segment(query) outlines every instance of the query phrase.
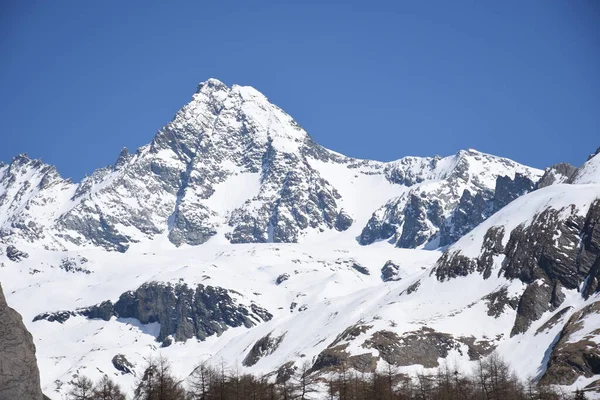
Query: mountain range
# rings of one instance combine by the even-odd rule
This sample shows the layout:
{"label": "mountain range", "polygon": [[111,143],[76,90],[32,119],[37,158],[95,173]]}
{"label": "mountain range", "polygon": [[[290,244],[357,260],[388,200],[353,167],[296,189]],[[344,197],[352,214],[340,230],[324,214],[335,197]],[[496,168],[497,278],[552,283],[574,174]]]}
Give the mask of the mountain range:
{"label": "mountain range", "polygon": [[541,170],[470,149],[445,157],[406,157],[390,162],[355,159],[319,146],[299,124],[255,89],[211,79],[200,84],[189,102],[144,146],[132,153],[123,148],[114,164],[97,170],[77,184],[61,177],[56,168],[22,154],[0,167],[0,278],[7,300],[20,313],[34,337],[44,393],[60,398],[77,374],[97,378],[107,373],[128,388],[143,371],[144,360],[159,353],[167,355],[180,375],[187,376],[201,360],[283,379],[307,360],[314,375],[330,372],[345,366],[365,372],[390,364],[411,375],[450,362],[466,370],[494,351],[509,361],[518,375],[567,388],[600,389],[600,156],[597,151],[579,168],[562,163]]}

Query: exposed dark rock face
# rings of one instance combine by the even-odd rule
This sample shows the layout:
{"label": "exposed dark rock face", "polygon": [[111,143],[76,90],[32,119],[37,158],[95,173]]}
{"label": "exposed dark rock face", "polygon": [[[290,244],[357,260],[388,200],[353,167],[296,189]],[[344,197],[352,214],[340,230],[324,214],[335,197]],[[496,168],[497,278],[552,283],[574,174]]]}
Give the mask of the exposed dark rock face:
{"label": "exposed dark rock face", "polygon": [[490,277],[494,256],[505,254],[505,258],[499,272],[509,279],[518,279],[529,285],[519,300],[516,319],[511,335],[526,332],[532,321],[538,320],[545,311],[557,309],[565,298],[561,288],[577,289],[582,282],[587,281],[582,294],[587,297],[598,290],[600,267],[600,201],[595,201],[590,207],[585,218],[578,215],[574,205],[558,210],[549,208],[536,215],[528,225],[520,225],[511,232],[505,249],[502,245],[503,227],[491,227],[486,234],[480,256],[476,258],[465,257],[461,252],[450,249],[444,253],[436,265],[435,274],[441,281],[459,276],[465,276],[476,271],[483,274],[484,278]]}
{"label": "exposed dark rock face", "polygon": [[25,258],[28,258],[28,253],[19,250],[13,245],[9,245],[6,249],[6,254],[7,256],[11,261],[18,262]]}
{"label": "exposed dark rock face", "polygon": [[297,367],[295,367],[295,362],[291,361],[284,364],[279,367],[276,373],[276,383],[281,384],[281,383],[289,381],[294,374],[295,374]]}
{"label": "exposed dark rock face", "polygon": [[490,215],[488,203],[484,197],[480,192],[474,195],[468,190],[464,190],[457,207],[453,211],[450,218],[446,219],[440,230],[440,246],[444,246],[453,243],[484,220]]}
{"label": "exposed dark rock face", "polygon": [[123,293],[114,305],[109,300],[97,305],[70,311],[62,311],[41,314],[35,317],[33,321],[44,320],[62,322],[73,316],[79,315],[91,318],[98,318],[108,321],[113,315],[120,318],[135,318],[144,324],[156,322],[160,322],[160,332],[156,341],[164,342],[171,335],[175,341],[183,341],[195,337],[200,340],[204,340],[208,336],[221,334],[230,327],[244,326],[249,328],[262,321],[268,321],[273,317],[267,310],[255,304],[247,306],[238,303],[230,296],[229,291],[220,287],[206,286],[198,284],[195,289],[189,287],[185,284],[167,284],[156,282],[142,284],[137,290]]}
{"label": "exposed dark rock face", "polygon": [[510,335],[512,336],[527,331],[532,322],[537,320],[547,311],[553,309],[551,304],[553,288],[545,279],[541,279],[528,285],[520,299],[517,310],[517,315]]}
{"label": "exposed dark rock face", "polygon": [[346,350],[349,342],[356,340],[358,337],[368,331],[373,326],[365,325],[354,325],[347,328],[340,334],[336,338],[328,347],[319,354],[310,370],[311,372],[324,370],[327,371],[335,371],[345,366],[345,368],[352,368],[362,372],[369,372],[375,369],[377,358],[368,353],[351,356]]}
{"label": "exposed dark rock face", "polygon": [[578,264],[579,242],[584,220],[576,214],[575,206],[561,210],[547,209],[536,215],[529,226],[519,226],[511,232],[510,237],[505,249],[506,259],[502,267],[505,276],[510,279],[518,278],[527,284],[541,278],[547,277],[551,280],[558,280],[568,289],[575,289],[589,272],[589,266],[585,267]]}
{"label": "exposed dark rock face", "polygon": [[466,276],[476,271],[482,274],[486,280],[491,274],[494,257],[503,253],[505,249],[502,244],[502,240],[504,236],[504,227],[491,227],[485,234],[480,255],[476,260],[465,256],[459,251],[453,251],[450,249],[444,252],[441,258],[437,261],[436,266],[432,272],[435,273],[438,280],[442,281],[460,276]]}
{"label": "exposed dark rock face", "polygon": [[54,312],[48,312],[40,314],[34,317],[33,322],[42,320],[46,320],[50,322],[56,322],[63,323],[71,317],[78,315],[78,314],[72,311],[58,311]]}
{"label": "exposed dark rock face", "polygon": [[545,170],[544,174],[536,184],[536,189],[540,189],[555,184],[564,183],[568,183],[575,173],[577,168],[567,163],[560,163],[554,165],[550,167]]}
{"label": "exposed dark rock face", "polygon": [[540,384],[548,384],[571,385],[581,376],[590,377],[600,374],[600,348],[596,342],[592,340],[592,337],[600,334],[600,329],[589,333],[579,340],[574,341],[572,337],[579,331],[584,328],[584,319],[592,314],[600,314],[600,302],[596,302],[587,306],[581,310],[573,314],[563,328],[560,334],[557,342],[552,349],[548,362],[546,371],[540,380]]}
{"label": "exposed dark rock face", "polygon": [[581,237],[581,252],[579,256],[579,269],[584,271],[589,270],[589,277],[583,291],[584,298],[587,298],[600,290],[600,200],[597,200],[591,205],[586,217]]}
{"label": "exposed dark rock face", "polygon": [[428,242],[431,237],[428,231],[430,222],[437,228],[441,227],[443,219],[442,214],[443,210],[438,200],[419,197],[415,195],[411,195],[408,203],[404,211],[404,224],[401,235],[396,243],[397,247],[406,248],[415,248]]}
{"label": "exposed dark rock face", "polygon": [[105,321],[109,321],[114,314],[114,307],[113,303],[109,300],[110,301],[105,301],[97,305],[95,305],[79,310],[79,315],[81,315],[91,319],[101,319]]}
{"label": "exposed dark rock face", "polygon": [[276,337],[271,337],[271,334],[269,334],[264,337],[258,340],[253,346],[250,350],[245,358],[241,363],[245,366],[250,366],[254,365],[262,358],[271,354],[276,351],[279,346],[283,340],[286,334]]}
{"label": "exposed dark rock face", "polygon": [[79,308],[74,311],[64,310],[59,311],[42,313],[34,317],[33,322],[41,320],[46,320],[50,322],[56,322],[63,323],[72,317],[79,316],[84,316],[91,319],[101,319],[108,322],[112,316],[115,315],[113,303],[110,301],[105,301],[97,305]]}
{"label": "exposed dark rock face", "polygon": [[[537,179],[535,174],[506,159],[497,159],[475,151],[470,150],[460,152],[454,156],[443,159],[435,158],[429,160],[410,158],[399,160],[395,166],[386,169],[388,179],[393,182],[408,186],[409,190],[374,212],[358,239],[360,244],[365,245],[384,239],[402,248],[429,247],[445,246],[454,242],[502,207],[519,196],[532,190],[534,185],[531,177]],[[435,184],[426,181],[430,179],[435,180]]]}
{"label": "exposed dark rock face", "polygon": [[227,236],[232,243],[265,242],[288,243],[297,241],[302,231],[309,228],[318,229],[331,229],[348,227],[349,215],[342,214],[337,203],[341,198],[336,189],[315,170],[311,168],[307,161],[297,154],[279,152],[270,142],[262,156],[261,173],[261,190],[254,200],[263,204],[258,210],[254,207],[244,207],[234,210],[228,224],[234,228],[233,232]]}
{"label": "exposed dark rock face", "polygon": [[278,285],[279,285],[290,278],[290,275],[286,273],[279,275],[276,279],[275,283]]}
{"label": "exposed dark rock face", "polygon": [[67,272],[76,273],[80,273],[89,274],[93,272],[81,265],[87,263],[87,259],[83,257],[75,258],[64,257],[61,261],[60,268]]}
{"label": "exposed dark rock face", "polygon": [[522,174],[516,173],[514,180],[506,176],[499,176],[496,181],[496,185],[494,193],[493,210],[495,212],[499,210],[515,199],[535,189],[535,183],[530,179]]}
{"label": "exposed dark rock face", "polygon": [[417,291],[420,286],[421,281],[419,280],[417,280],[417,281],[410,285],[406,290],[406,294],[409,295]]}
{"label": "exposed dark rock face", "polygon": [[450,334],[438,332],[430,328],[424,327],[418,331],[408,332],[400,336],[394,332],[386,331],[379,331],[374,333],[371,338],[364,342],[363,347],[377,349],[381,358],[392,365],[399,366],[406,366],[420,364],[427,368],[433,368],[439,366],[438,359],[447,357],[449,351],[454,349],[460,352],[462,344],[468,347],[468,354],[472,361],[490,353],[495,348],[488,342],[477,342],[474,338],[454,337]]}
{"label": "exposed dark rock face", "polygon": [[365,353],[357,355],[350,355],[346,350],[349,344],[339,344],[341,345],[332,346],[322,351],[317,357],[310,371],[336,371],[343,367],[355,369],[360,372],[370,372],[375,370],[377,359],[370,353]]}
{"label": "exposed dark rock face", "polygon": [[200,284],[194,289],[184,284],[171,285],[153,282],[144,284],[134,292],[123,293],[113,308],[119,317],[138,319],[142,323],[160,322],[160,333],[156,340],[162,341],[172,334],[176,341],[183,341],[195,337],[201,340],[214,334],[219,335],[230,327],[237,327],[241,326],[252,327],[263,320],[246,307],[238,304],[231,298],[227,290],[219,287],[205,286]]}
{"label": "exposed dark rock face", "polygon": [[26,328],[19,313],[8,306],[1,287],[0,288],[0,399],[16,399],[39,400],[43,399],[40,383],[40,378],[35,355],[35,346],[31,335]]}
{"label": "exposed dark rock face", "polygon": [[370,372],[374,370],[378,360],[382,359],[393,366],[406,366],[420,364],[428,368],[438,367],[438,358],[444,358],[448,355],[449,351],[454,349],[460,352],[463,346],[467,346],[467,354],[471,360],[476,360],[491,353],[495,347],[490,341],[478,341],[472,337],[460,337],[456,338],[449,334],[438,332],[432,329],[425,327],[419,330],[399,335],[393,332],[383,330],[374,333],[360,345],[366,349],[376,349],[379,353],[379,357],[373,356],[370,352],[351,356],[347,351],[348,343],[356,340],[361,335],[365,334],[373,326],[355,325],[348,328],[343,332],[324,350],[317,357],[311,371],[323,370],[328,371],[336,371],[342,367],[355,369],[362,372]]}
{"label": "exposed dark rock face", "polygon": [[341,210],[339,214],[337,216],[334,226],[336,230],[340,231],[344,231],[350,228],[354,221],[352,217],[343,210]]}
{"label": "exposed dark rock face", "polygon": [[355,262],[351,264],[351,268],[364,275],[370,275],[370,274],[369,270],[365,267]]}
{"label": "exposed dark rock face", "polygon": [[113,366],[119,371],[123,374],[131,374],[135,375],[134,368],[135,366],[130,362],[127,359],[123,354],[118,354],[113,357],[112,362]]}
{"label": "exposed dark rock face", "polygon": [[511,308],[513,310],[517,308],[519,299],[517,298],[508,298],[508,291],[505,285],[498,290],[487,295],[483,299],[486,301],[488,310],[487,314],[496,318],[500,317],[504,312],[507,307]]}
{"label": "exposed dark rock face", "polygon": [[386,282],[393,281],[397,281],[403,279],[399,275],[400,271],[400,267],[390,260],[389,259],[381,269],[381,277],[382,281]]}
{"label": "exposed dark rock face", "polygon": [[390,223],[385,221],[381,221],[376,218],[372,218],[366,223],[368,224],[364,227],[358,240],[361,245],[368,245],[382,239],[386,239],[390,238],[395,235],[396,231],[396,227]]}

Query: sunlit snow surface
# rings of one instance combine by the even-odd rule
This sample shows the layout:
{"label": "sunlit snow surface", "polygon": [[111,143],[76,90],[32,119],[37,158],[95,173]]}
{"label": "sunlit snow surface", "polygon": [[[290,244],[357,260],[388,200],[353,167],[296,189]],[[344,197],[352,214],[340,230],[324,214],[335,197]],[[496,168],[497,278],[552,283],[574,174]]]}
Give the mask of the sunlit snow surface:
{"label": "sunlit snow surface", "polygon": [[[384,329],[400,333],[416,330],[424,326],[457,336],[470,336],[495,342],[501,355],[510,362],[520,377],[537,376],[543,371],[544,354],[562,328],[561,324],[539,334],[534,334],[551,313],[532,324],[527,333],[508,338],[516,313],[510,309],[498,318],[489,317],[482,297],[506,284],[510,294],[520,294],[526,287],[519,281],[508,281],[494,273],[486,281],[478,274],[442,282],[429,275],[440,251],[396,249],[383,242],[368,246],[360,246],[342,235],[319,241],[315,239],[299,244],[220,244],[217,238],[201,246],[176,248],[164,237],[134,245],[124,254],[93,249],[74,252],[56,252],[21,246],[31,256],[17,264],[3,257],[0,277],[8,300],[22,315],[35,340],[44,390],[53,395],[58,382],[69,382],[75,374],[84,374],[96,379],[106,372],[128,388],[135,382],[135,376],[118,374],[110,360],[117,354],[123,354],[136,365],[139,374],[146,358],[160,353],[172,359],[176,374],[187,376],[198,362],[205,360],[237,367],[257,340],[272,332],[276,337],[286,333],[284,340],[275,352],[244,371],[261,374],[271,372],[287,361],[312,360],[346,328],[357,323],[372,325],[370,332]],[[193,339],[164,348],[155,340],[158,330],[157,324],[142,325],[137,320],[112,318],[109,322],[74,316],[64,323],[41,321],[31,322],[35,315],[46,311],[71,310],[109,300],[116,301],[121,293],[135,289],[147,281],[213,285],[235,290],[237,301],[244,304],[255,302],[273,314],[272,320],[252,328],[231,328],[219,337],[213,336],[202,342]],[[599,185],[557,185],[530,194],[516,201],[453,246],[475,253],[480,230],[500,223],[511,229],[546,207],[560,208],[565,204],[576,204],[584,210],[600,192]],[[91,274],[69,273],[57,267],[63,257],[87,257],[86,268],[93,270]],[[401,266],[402,281],[382,283],[379,270],[388,259]],[[575,311],[598,298],[593,296],[585,303],[576,291],[569,291],[563,306],[572,305]],[[447,360],[468,371],[474,365],[465,357],[452,350]],[[340,261],[354,260],[369,270],[370,275],[361,274]],[[348,350],[358,354],[366,352],[359,337]],[[597,319],[589,319],[581,335],[598,328]],[[404,291],[417,280],[422,281],[418,290],[409,295]],[[291,277],[278,286],[274,280],[283,272]],[[423,368],[417,365],[400,369],[410,373]],[[591,380],[580,379],[575,386],[581,386]],[[294,311],[289,310],[292,302],[299,304]]]}

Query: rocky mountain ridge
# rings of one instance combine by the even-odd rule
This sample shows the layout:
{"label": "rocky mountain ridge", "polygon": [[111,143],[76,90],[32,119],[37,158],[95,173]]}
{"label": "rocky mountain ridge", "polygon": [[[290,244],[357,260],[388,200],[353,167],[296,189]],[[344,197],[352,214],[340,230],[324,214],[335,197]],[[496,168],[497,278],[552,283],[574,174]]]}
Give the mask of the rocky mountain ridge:
{"label": "rocky mountain ridge", "polygon": [[[17,243],[22,242],[37,243],[56,250],[96,247],[123,252],[132,244],[164,235],[175,245],[201,245],[215,236],[232,243],[297,242],[314,233],[331,231],[362,230],[358,241],[365,245],[381,239],[389,239],[400,247],[409,248],[449,244],[515,197],[531,190],[542,173],[509,160],[470,150],[445,158],[408,157],[389,163],[349,158],[321,147],[288,115],[253,88],[234,85],[230,88],[217,80],[212,79],[200,84],[194,96],[152,140],[132,154],[124,148],[114,165],[99,169],[78,184],[61,178],[55,168],[21,155],[0,170],[0,236],[4,242]],[[371,193],[373,184],[386,185],[384,194]],[[366,206],[349,197],[370,198]],[[339,191],[348,186],[348,178],[354,181],[352,190]],[[465,210],[476,210],[465,219]],[[361,216],[372,213],[368,221]]]}

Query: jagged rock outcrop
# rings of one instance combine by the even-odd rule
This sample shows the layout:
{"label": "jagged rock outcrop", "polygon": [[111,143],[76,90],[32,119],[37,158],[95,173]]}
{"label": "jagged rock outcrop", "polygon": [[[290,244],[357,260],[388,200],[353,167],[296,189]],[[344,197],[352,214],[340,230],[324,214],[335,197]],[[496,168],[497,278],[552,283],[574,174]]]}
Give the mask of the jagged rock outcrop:
{"label": "jagged rock outcrop", "polygon": [[419,364],[427,368],[433,368],[439,366],[438,358],[445,358],[451,350],[456,350],[460,353],[463,346],[467,346],[467,353],[471,360],[476,360],[492,352],[495,346],[486,341],[477,341],[473,338],[455,337],[450,334],[439,332],[425,326],[422,329],[400,335],[390,331],[377,331],[367,340],[363,343],[362,347],[378,350],[380,358],[393,366],[406,366]]}
{"label": "jagged rock outcrop", "polygon": [[510,335],[515,335],[526,331],[533,321],[538,320],[544,312],[554,310],[562,304],[565,296],[562,289],[578,289],[583,281],[587,282],[582,294],[587,297],[598,289],[598,274],[600,251],[600,200],[596,200],[590,205],[585,217],[581,216],[579,211],[574,204],[559,209],[547,208],[535,215],[531,221],[519,225],[511,231],[506,246],[501,246],[505,230],[500,226],[493,226],[486,232],[480,254],[477,258],[465,257],[461,251],[450,248],[445,252],[437,263],[435,273],[440,281],[470,274],[476,271],[483,274],[484,279],[490,276],[495,258],[501,255],[505,256],[498,272],[508,279],[518,279],[528,285],[519,300],[516,319]]}
{"label": "jagged rock outcrop", "polygon": [[379,240],[387,240],[402,248],[431,247],[444,246],[454,242],[513,199],[534,189],[534,180],[541,175],[538,171],[526,168],[509,160],[494,157],[472,150],[460,152],[454,156],[445,158],[419,159],[414,157],[401,160],[387,168],[388,180],[409,186],[404,193],[376,211],[363,229],[358,241],[364,246]]}
{"label": "jagged rock outcrop", "polygon": [[223,288],[199,284],[194,288],[184,284],[168,284],[157,282],[150,282],[144,284],[134,291],[124,292],[117,302],[106,301],[96,305],[71,311],[61,311],[44,313],[36,316],[33,321],[46,320],[50,322],[64,322],[71,317],[80,316],[108,321],[113,316],[120,318],[134,318],[145,324],[156,322],[160,323],[160,330],[157,340],[168,344],[170,336],[176,341],[185,341],[193,337],[203,340],[212,335],[220,335],[230,327],[244,326],[249,328],[261,322],[270,320],[272,316],[267,310],[253,303],[249,305],[240,304],[232,298],[229,291]]}
{"label": "jagged rock outcrop", "polygon": [[361,372],[370,372],[374,370],[378,359],[368,352],[356,355],[352,355],[348,351],[349,342],[353,341],[373,327],[369,325],[362,325],[358,324],[349,327],[339,334],[336,338],[327,348],[320,352],[310,369],[310,372],[319,371],[335,371],[341,368],[352,368]]}
{"label": "jagged rock outcrop", "polygon": [[485,300],[487,307],[487,315],[495,318],[499,318],[505,311],[507,307],[514,310],[518,307],[519,298],[509,297],[507,287],[503,286],[498,290],[487,295],[483,299]]}
{"label": "jagged rock outcrop", "polygon": [[[472,337],[455,337],[451,334],[439,332],[427,327],[400,335],[394,332],[384,330],[368,333],[372,326],[364,325],[355,325],[348,328],[343,332],[325,349],[319,354],[310,371],[339,369],[343,365],[347,368],[353,368],[359,371],[366,372],[373,371],[378,360],[383,360],[393,366],[406,366],[420,364],[427,368],[433,368],[439,366],[438,359],[446,357],[451,350],[462,352],[464,348],[470,360],[476,360],[491,353],[496,346],[491,342],[484,340],[479,341]],[[369,351],[362,354],[352,354],[348,352],[349,343],[366,334],[369,334],[359,347]],[[377,356],[372,355],[371,350],[377,350]]]}
{"label": "jagged rock outcrop", "polygon": [[279,346],[283,340],[285,336],[285,334],[275,337],[271,337],[271,333],[262,338],[257,341],[252,347],[242,362],[242,365],[247,366],[252,366],[256,364],[261,358],[269,355],[276,351]]}
{"label": "jagged rock outcrop", "polygon": [[593,330],[585,329],[585,318],[600,315],[600,302],[595,302],[574,313],[569,319],[559,334],[558,340],[551,351],[545,371],[540,380],[540,384],[572,385],[580,376],[591,377],[600,373],[600,347],[594,338],[600,335],[600,329]]}
{"label": "jagged rock outcrop", "polygon": [[21,251],[18,249],[13,245],[9,245],[6,249],[6,255],[11,261],[18,262],[25,258],[28,258],[29,255],[25,252]]}
{"label": "jagged rock outcrop", "polygon": [[554,184],[564,183],[568,183],[572,178],[576,171],[576,167],[572,166],[571,164],[565,163],[561,163],[553,165],[545,170],[544,174],[536,184],[536,189],[540,189]]}
{"label": "jagged rock outcrop", "polygon": [[514,179],[507,176],[499,176],[496,181],[496,186],[494,191],[493,212],[495,212],[502,208],[515,199],[527,193],[532,191],[535,187],[534,181],[520,173],[516,173]]}
{"label": "jagged rock outcrop", "polygon": [[123,354],[118,354],[114,356],[112,360],[111,360],[114,367],[123,374],[130,374],[135,375],[134,365],[130,362],[128,360]]}
{"label": "jagged rock outcrop", "polygon": [[41,391],[39,370],[37,366],[33,338],[26,328],[19,313],[8,306],[0,285],[0,399],[21,399],[40,400],[44,398]]}
{"label": "jagged rock outcrop", "polygon": [[396,281],[401,280],[400,272],[401,268],[392,261],[388,260],[381,269],[381,278],[383,282]]}
{"label": "jagged rock outcrop", "polygon": [[489,209],[488,200],[479,192],[474,195],[465,188],[457,206],[453,211],[450,216],[441,227],[440,234],[440,246],[444,246],[453,243],[474,227],[487,218],[490,214]]}

